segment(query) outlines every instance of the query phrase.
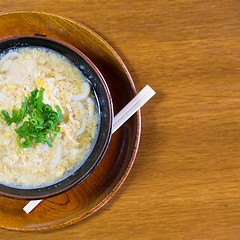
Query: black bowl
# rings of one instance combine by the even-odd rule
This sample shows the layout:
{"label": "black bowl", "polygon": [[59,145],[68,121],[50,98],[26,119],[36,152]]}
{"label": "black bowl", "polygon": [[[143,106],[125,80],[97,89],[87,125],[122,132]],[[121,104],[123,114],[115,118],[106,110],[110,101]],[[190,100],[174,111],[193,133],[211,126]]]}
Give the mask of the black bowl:
{"label": "black bowl", "polygon": [[67,43],[47,37],[44,35],[34,34],[32,35],[19,35],[11,36],[0,39],[0,53],[5,52],[13,48],[14,49],[21,47],[44,47],[55,51],[66,57],[75,64],[86,77],[91,85],[93,94],[95,96],[99,113],[99,124],[98,133],[92,149],[83,165],[77,167],[70,175],[63,178],[58,182],[43,187],[25,188],[19,188],[0,184],[0,195],[12,198],[28,200],[41,199],[55,196],[68,190],[69,190],[84,180],[95,168],[101,160],[108,146],[111,136],[113,116],[113,112],[111,96],[105,80],[99,71],[89,59],[84,54],[74,47]]}

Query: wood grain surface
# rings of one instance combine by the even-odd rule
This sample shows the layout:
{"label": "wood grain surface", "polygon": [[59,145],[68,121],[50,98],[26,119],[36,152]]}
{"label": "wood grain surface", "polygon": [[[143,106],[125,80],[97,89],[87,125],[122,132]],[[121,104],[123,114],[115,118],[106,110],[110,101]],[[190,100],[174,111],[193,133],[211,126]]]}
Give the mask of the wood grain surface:
{"label": "wood grain surface", "polygon": [[114,197],[102,208],[93,215],[82,221],[69,227],[46,233],[25,233],[0,230],[1,239],[94,239],[197,239],[240,239],[240,233],[240,103],[240,2],[236,0],[209,1],[193,0],[185,1],[181,0],[133,1],[84,1],[80,0],[58,1],[15,1],[6,0],[0,2],[0,11],[21,10],[42,10],[66,16],[85,24],[101,35],[119,54],[129,69],[138,91],[148,83],[157,91],[157,95],[142,109],[142,131],[140,147],[134,166],[126,181]]}

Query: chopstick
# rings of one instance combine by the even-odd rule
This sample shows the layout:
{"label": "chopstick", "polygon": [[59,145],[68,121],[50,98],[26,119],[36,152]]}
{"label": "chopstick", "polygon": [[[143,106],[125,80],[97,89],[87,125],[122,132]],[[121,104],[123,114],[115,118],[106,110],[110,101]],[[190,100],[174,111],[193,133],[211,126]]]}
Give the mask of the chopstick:
{"label": "chopstick", "polygon": [[[133,115],[151,98],[157,93],[148,85],[146,85],[127,105],[115,116],[113,120],[113,124],[112,133],[114,133],[120,127]],[[23,209],[27,214],[31,212],[42,200],[42,199],[38,200],[31,200]]]}
{"label": "chopstick", "polygon": [[27,214],[33,210],[42,200],[42,199],[38,200],[31,200],[23,209]]}
{"label": "chopstick", "polygon": [[128,104],[114,117],[113,124],[113,129],[112,131],[113,133],[124,123],[133,115],[135,114],[135,112],[139,110],[150,98],[154,96],[156,92],[148,85],[146,85]]}

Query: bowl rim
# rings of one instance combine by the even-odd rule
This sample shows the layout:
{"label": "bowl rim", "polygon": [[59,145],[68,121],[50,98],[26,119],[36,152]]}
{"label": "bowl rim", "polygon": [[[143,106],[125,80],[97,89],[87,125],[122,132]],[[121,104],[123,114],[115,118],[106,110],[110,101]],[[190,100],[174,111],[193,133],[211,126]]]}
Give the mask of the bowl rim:
{"label": "bowl rim", "polygon": [[[106,94],[107,99],[109,108],[109,124],[108,131],[105,143],[98,157],[87,172],[81,177],[64,188],[49,194],[35,196],[31,196],[17,195],[9,193],[3,192],[0,188],[0,196],[2,196],[14,199],[23,200],[33,200],[44,199],[56,196],[69,190],[70,190],[83,181],[93,172],[102,159],[109,145],[112,133],[113,118],[114,118],[113,104],[111,94],[107,84],[102,74],[92,61],[81,51],[77,48],[66,42],[43,34],[34,34],[19,34],[11,35],[4,37],[0,38],[0,44],[7,41],[27,38],[31,38],[45,40],[62,45],[63,46],[78,54],[92,69],[96,74],[102,85]],[[5,185],[4,183],[0,183],[0,186],[6,186],[17,191],[29,191],[47,188],[51,187],[58,183],[67,179],[69,177],[66,177],[57,181],[45,186],[32,188],[16,188],[12,186]],[[74,170],[75,172],[82,166],[78,166],[80,167]]]}

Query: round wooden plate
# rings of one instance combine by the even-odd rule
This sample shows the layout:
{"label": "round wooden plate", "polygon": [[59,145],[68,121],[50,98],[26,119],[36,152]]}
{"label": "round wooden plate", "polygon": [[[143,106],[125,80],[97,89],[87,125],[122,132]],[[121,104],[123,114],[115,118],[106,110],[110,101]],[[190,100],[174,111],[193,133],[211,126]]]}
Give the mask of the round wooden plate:
{"label": "round wooden plate", "polygon": [[[140,110],[113,135],[107,151],[101,162],[88,178],[76,187],[69,191],[56,197],[51,198],[44,200],[28,215],[22,209],[29,201],[16,200],[0,197],[0,227],[11,230],[28,231],[36,231],[57,229],[77,222],[85,218],[93,213],[105,204],[114,194],[123,183],[131,168],[137,152],[140,138]],[[41,34],[70,43],[88,56],[102,73],[109,87],[113,99],[114,111],[116,113],[128,103],[133,98],[136,93],[135,86],[127,69],[121,59],[116,53],[104,40],[91,30],[85,26],[60,16],[39,12],[17,12],[0,14],[0,38],[12,35],[21,34]]]}

